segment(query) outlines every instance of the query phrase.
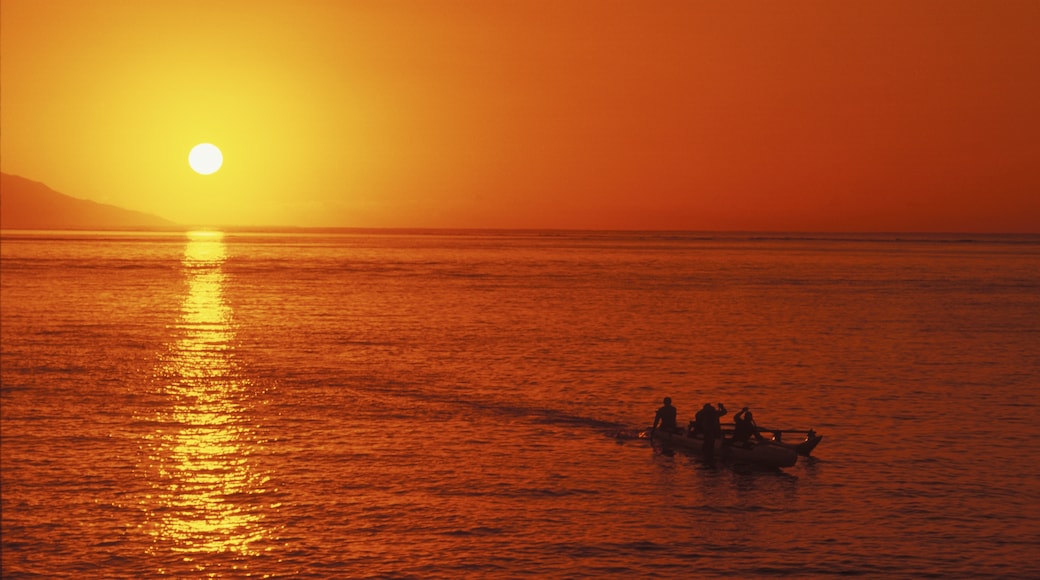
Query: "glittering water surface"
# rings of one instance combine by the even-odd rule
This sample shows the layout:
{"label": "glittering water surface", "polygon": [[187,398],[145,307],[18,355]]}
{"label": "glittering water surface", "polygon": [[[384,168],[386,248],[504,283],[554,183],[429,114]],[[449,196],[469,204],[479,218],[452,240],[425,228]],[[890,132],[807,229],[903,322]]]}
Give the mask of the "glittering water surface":
{"label": "glittering water surface", "polygon": [[[442,231],[263,234],[3,232],[2,243],[2,423],[2,569],[6,577],[537,577],[1028,577],[1040,577],[1040,411],[1040,240],[1035,237],[877,236],[816,237],[676,234]],[[816,429],[826,437],[813,458],[777,473],[724,464],[707,466],[688,454],[652,446],[639,436],[664,395],[673,397],[684,423],[705,401],[752,407],[760,425]]]}

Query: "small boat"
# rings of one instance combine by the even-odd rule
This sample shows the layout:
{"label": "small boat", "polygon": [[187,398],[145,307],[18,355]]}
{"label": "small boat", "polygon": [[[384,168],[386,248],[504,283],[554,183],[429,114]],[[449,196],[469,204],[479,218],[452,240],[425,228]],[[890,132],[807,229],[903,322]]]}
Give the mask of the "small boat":
{"label": "small boat", "polygon": [[[726,438],[721,438],[715,441],[715,452],[717,456],[725,460],[773,468],[789,467],[796,464],[798,453],[793,446],[768,440],[761,441],[753,439],[746,442],[734,442]],[[663,429],[651,430],[651,438],[675,447],[679,447],[692,450],[700,453],[703,445],[703,437],[698,434],[692,436],[686,429],[671,433]]]}

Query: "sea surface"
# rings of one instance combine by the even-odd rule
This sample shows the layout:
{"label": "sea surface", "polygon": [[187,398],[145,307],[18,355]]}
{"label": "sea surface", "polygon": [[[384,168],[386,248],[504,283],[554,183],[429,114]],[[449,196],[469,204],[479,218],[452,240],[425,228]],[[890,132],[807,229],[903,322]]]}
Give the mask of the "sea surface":
{"label": "sea surface", "polygon": [[[2,574],[4,578],[822,578],[1038,578],[1040,564],[1040,236],[843,235],[465,231],[123,232],[4,232],[0,240]],[[643,435],[664,395],[673,398],[683,425],[706,402],[751,408],[760,426],[815,430],[825,437],[811,457],[778,472],[699,460],[697,456],[651,444]]]}

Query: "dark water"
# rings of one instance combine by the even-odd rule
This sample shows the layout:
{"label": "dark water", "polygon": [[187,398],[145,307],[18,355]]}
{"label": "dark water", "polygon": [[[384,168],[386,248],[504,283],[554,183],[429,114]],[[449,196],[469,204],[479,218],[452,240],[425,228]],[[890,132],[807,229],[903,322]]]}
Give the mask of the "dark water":
{"label": "dark water", "polygon": [[[876,236],[821,237],[624,233],[407,232],[190,235],[177,234],[4,232],[2,239],[2,393],[2,566],[4,578],[61,577],[622,578],[824,576],[980,578],[1040,577],[1040,237]],[[780,472],[754,472],[652,447],[638,436],[665,395],[673,397],[684,423],[705,401],[752,407],[760,425],[815,429],[826,436],[812,458]]]}

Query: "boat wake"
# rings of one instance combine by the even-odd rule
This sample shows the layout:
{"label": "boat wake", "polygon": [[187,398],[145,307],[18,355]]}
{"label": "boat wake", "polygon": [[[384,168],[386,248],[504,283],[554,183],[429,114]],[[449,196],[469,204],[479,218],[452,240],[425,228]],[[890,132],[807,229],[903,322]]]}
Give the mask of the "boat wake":
{"label": "boat wake", "polygon": [[424,391],[411,384],[400,384],[375,392],[338,385],[328,385],[353,395],[374,405],[390,408],[401,408],[400,399],[408,401],[407,408],[420,404],[429,410],[436,409],[450,413],[457,412],[461,409],[485,417],[491,417],[498,421],[514,420],[565,428],[598,431],[615,438],[627,440],[640,438],[641,430],[632,428],[625,423],[576,414],[562,410],[516,400],[506,401],[497,400],[483,396],[461,396],[457,393],[451,393]]}

